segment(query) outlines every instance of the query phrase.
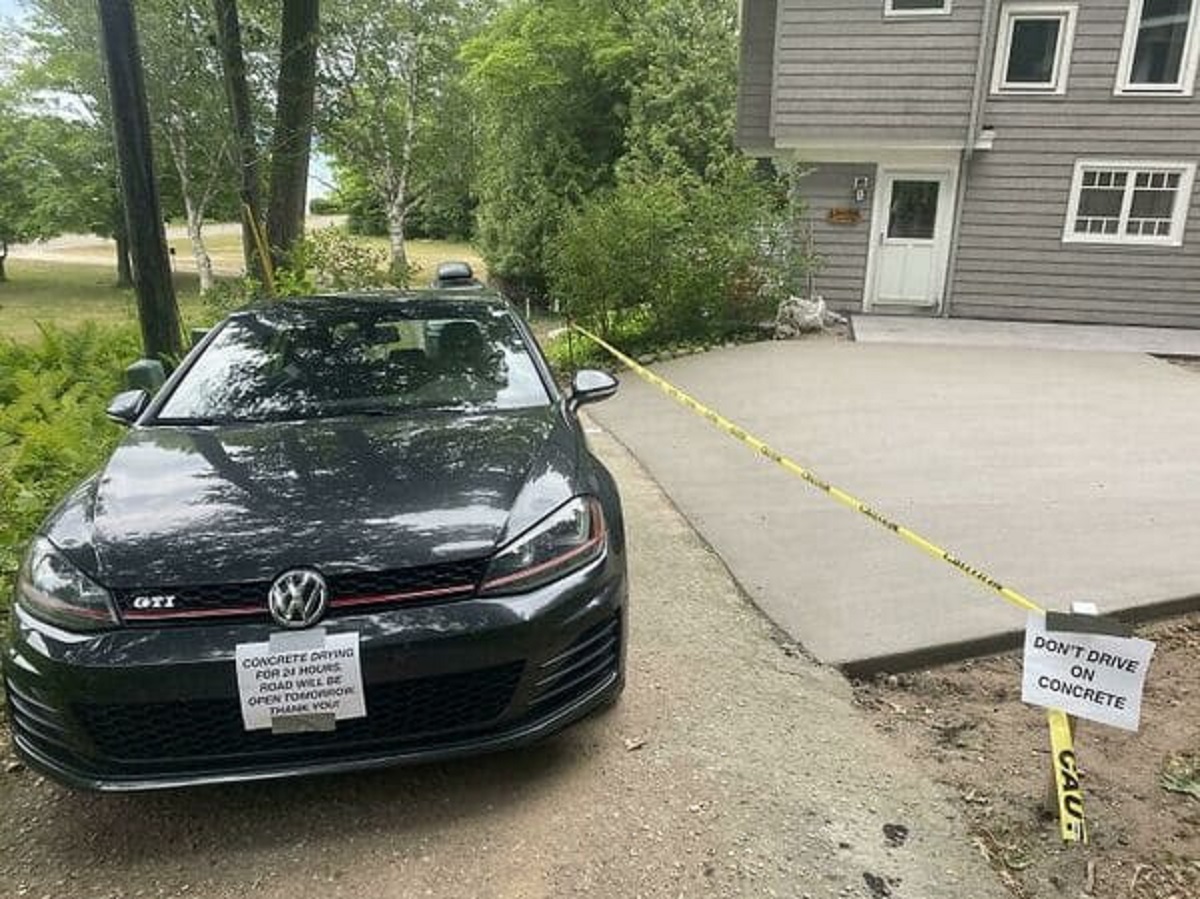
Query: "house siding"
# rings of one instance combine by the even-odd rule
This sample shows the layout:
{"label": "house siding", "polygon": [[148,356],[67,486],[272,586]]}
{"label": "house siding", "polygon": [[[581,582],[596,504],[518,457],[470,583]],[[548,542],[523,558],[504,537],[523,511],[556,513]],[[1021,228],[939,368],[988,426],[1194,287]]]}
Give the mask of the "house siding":
{"label": "house siding", "polygon": [[952,315],[966,317],[1200,327],[1200,190],[1194,190],[1182,247],[1124,246],[1062,243],[1075,162],[1082,158],[1200,162],[1200,97],[1158,98],[1113,96],[1128,4],[1126,0],[1087,0],[1079,3],[1076,37],[1065,97],[988,96],[983,123],[996,130],[994,149],[974,155],[969,168],[951,300]]}
{"label": "house siding", "polygon": [[950,15],[906,17],[884,17],[884,0],[779,0],[775,50],[772,134],[779,144],[849,140],[893,145],[914,142],[964,142],[968,126],[984,0],[953,0]]}
{"label": "house siding", "polygon": [[869,195],[860,207],[864,219],[858,224],[832,224],[828,218],[830,210],[853,207],[854,180],[859,177],[867,177],[873,189],[876,179],[876,166],[872,164],[815,164],[800,184],[813,234],[814,249],[820,258],[821,265],[815,276],[815,292],[824,298],[831,307],[842,312],[861,311],[869,244],[872,199]]}
{"label": "house siding", "polygon": [[736,139],[739,146],[751,152],[768,152],[773,146],[770,131],[770,119],[777,6],[776,0],[743,0],[740,39],[740,55]]}

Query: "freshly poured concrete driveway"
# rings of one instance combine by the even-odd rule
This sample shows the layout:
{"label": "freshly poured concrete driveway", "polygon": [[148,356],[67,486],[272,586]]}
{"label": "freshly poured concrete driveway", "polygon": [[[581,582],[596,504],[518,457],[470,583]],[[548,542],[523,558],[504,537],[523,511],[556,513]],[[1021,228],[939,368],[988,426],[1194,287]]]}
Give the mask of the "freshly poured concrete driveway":
{"label": "freshly poured concrete driveway", "polygon": [[[660,364],[655,370],[815,471],[1046,606],[1067,608],[1072,600],[1094,600],[1107,612],[1200,595],[1200,375],[1146,356],[1106,353],[856,344],[821,340],[744,346]],[[766,613],[818,658],[836,664],[896,666],[904,656],[968,642],[1001,640],[1024,627],[1024,614],[949,567],[929,558],[743,447],[627,372],[618,398],[595,409],[594,417],[634,451]]]}

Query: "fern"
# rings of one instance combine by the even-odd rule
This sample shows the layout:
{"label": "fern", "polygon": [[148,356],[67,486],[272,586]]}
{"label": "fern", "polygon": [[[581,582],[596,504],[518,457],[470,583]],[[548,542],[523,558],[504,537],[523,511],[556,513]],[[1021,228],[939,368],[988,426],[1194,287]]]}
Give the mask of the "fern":
{"label": "fern", "polygon": [[100,464],[120,436],[120,430],[107,421],[104,411],[112,395],[122,389],[125,366],[139,355],[136,330],[89,325],[67,330],[39,323],[40,338],[32,343],[0,340],[0,619],[6,614],[14,576],[26,543],[46,515],[70,488]]}

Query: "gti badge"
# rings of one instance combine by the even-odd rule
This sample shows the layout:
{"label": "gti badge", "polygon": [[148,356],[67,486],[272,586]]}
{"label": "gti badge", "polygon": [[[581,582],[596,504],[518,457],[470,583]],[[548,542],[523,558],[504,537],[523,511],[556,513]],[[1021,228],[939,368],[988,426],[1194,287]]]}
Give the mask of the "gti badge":
{"label": "gti badge", "polygon": [[324,577],[313,569],[295,569],[280,575],[272,584],[269,595],[269,608],[272,616],[279,625],[289,629],[304,629],[320,621],[326,611],[329,598],[329,589]]}
{"label": "gti badge", "polygon": [[174,609],[176,606],[176,601],[177,597],[173,595],[143,595],[135,597],[132,601],[132,607],[137,610]]}

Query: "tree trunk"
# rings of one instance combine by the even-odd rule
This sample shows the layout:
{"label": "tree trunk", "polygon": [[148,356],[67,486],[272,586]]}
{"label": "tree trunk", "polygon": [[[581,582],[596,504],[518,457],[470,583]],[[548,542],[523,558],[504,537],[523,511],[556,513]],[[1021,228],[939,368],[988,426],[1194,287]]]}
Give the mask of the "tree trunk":
{"label": "tree trunk", "polygon": [[207,189],[196,199],[196,187],[191,170],[187,139],[181,128],[176,128],[177,122],[173,120],[168,123],[167,140],[169,149],[179,180],[180,189],[185,209],[186,227],[198,273],[200,291],[202,295],[210,292],[214,285],[212,262],[205,245],[202,233],[204,213],[207,206],[209,194]]}
{"label": "tree trunk", "polygon": [[183,355],[182,327],[168,260],[161,208],[155,176],[148,110],[132,0],[100,0],[97,4],[102,50],[105,64],[127,231],[136,278],[135,284],[144,350],[148,357],[159,359],[168,365]]}
{"label": "tree trunk", "polygon": [[134,282],[130,256],[130,244],[125,228],[119,227],[115,236],[116,243],[117,269],[117,286],[120,290],[134,287]]}
{"label": "tree trunk", "polygon": [[8,242],[0,238],[0,283],[7,281],[7,277],[5,265],[8,255]]}
{"label": "tree trunk", "polygon": [[217,29],[217,46],[221,56],[226,91],[234,134],[233,155],[234,163],[240,174],[240,197],[243,207],[241,216],[243,249],[247,275],[264,284],[264,267],[258,251],[253,222],[262,223],[260,190],[257,163],[257,145],[254,132],[249,91],[247,83],[239,17],[236,0],[212,0]]}
{"label": "tree trunk", "polygon": [[207,251],[202,234],[203,216],[185,191],[184,198],[187,231],[199,277],[199,288],[202,295],[210,293],[214,286],[214,278],[212,260]]}
{"label": "tree trunk", "polygon": [[284,0],[280,47],[280,68],[277,86],[276,117],[272,148],[270,198],[267,229],[272,255],[277,266],[286,264],[295,243],[303,236],[310,147],[312,141],[319,19],[319,0]]}
{"label": "tree trunk", "polygon": [[388,203],[387,214],[390,254],[390,273],[393,283],[400,287],[407,286],[410,276],[406,247],[406,225],[407,211],[403,198],[397,197]]}

